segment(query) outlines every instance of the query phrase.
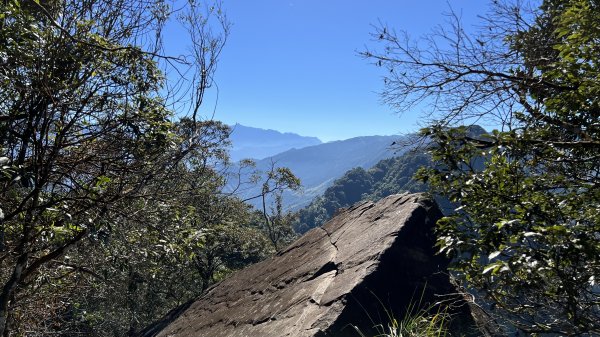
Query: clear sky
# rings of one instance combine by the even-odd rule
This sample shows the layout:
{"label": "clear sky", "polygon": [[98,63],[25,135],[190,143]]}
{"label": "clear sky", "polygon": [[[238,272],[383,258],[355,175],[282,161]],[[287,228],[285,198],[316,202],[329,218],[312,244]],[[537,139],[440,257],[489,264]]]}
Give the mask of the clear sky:
{"label": "clear sky", "polygon": [[476,16],[485,12],[487,0],[223,0],[223,6],[232,24],[231,34],[223,51],[216,75],[219,97],[215,118],[230,124],[239,123],[244,125],[319,137],[323,142],[365,135],[393,135],[417,130],[418,110],[399,115],[381,103],[377,92],[382,89],[382,71],[357,55],[366,46],[375,47],[377,42],[371,41],[370,33],[375,32],[372,26],[380,21],[398,30],[404,30],[414,37],[427,33],[436,25],[443,23],[450,4],[463,18],[467,25],[476,24]]}

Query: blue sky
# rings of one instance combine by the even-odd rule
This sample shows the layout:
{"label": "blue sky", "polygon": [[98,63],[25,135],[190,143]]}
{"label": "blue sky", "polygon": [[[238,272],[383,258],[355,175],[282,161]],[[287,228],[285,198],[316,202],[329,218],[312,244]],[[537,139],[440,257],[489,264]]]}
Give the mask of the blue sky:
{"label": "blue sky", "polygon": [[[382,89],[381,70],[356,54],[366,46],[376,47],[369,34],[374,31],[372,26],[380,21],[398,30],[404,30],[414,37],[427,33],[435,26],[444,22],[449,3],[463,18],[467,26],[476,23],[476,16],[485,12],[487,1],[482,0],[282,0],[223,0],[223,6],[232,24],[231,34],[219,63],[216,79],[219,89],[219,97],[215,118],[230,124],[239,123],[244,125],[319,137],[323,142],[367,135],[393,135],[417,130],[418,111],[406,112],[400,115],[381,103],[377,92]],[[176,36],[166,37],[176,42]]]}

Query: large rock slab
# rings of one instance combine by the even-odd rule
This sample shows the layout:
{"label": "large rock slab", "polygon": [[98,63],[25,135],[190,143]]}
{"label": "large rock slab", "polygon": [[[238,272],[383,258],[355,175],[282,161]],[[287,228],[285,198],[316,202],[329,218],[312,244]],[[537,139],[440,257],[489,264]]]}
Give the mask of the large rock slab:
{"label": "large rock slab", "polygon": [[441,215],[434,202],[419,194],[390,196],[377,203],[367,202],[360,203],[342,212],[322,227],[313,229],[275,256],[236,273],[213,287],[202,297],[177,311],[172,312],[169,321],[149,328],[142,335],[146,337],[154,336],[169,337],[267,337],[359,336],[350,325],[357,325],[367,336],[375,324],[387,324],[389,312],[401,318],[412,304],[426,305],[440,300],[439,296],[454,292],[445,272],[447,260],[435,254],[432,226]]}

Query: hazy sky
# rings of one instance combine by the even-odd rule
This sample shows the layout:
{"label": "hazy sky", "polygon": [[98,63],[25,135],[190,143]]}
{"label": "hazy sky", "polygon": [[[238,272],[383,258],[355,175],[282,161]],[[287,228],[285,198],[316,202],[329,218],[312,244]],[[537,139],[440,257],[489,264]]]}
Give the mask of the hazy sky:
{"label": "hazy sky", "polygon": [[462,16],[467,25],[476,23],[476,15],[485,13],[487,0],[243,0],[224,0],[223,5],[232,24],[231,34],[220,60],[216,78],[219,89],[219,97],[215,118],[230,124],[234,123],[318,137],[324,141],[343,139],[364,135],[389,135],[417,130],[418,111],[411,111],[400,116],[380,102],[377,92],[382,89],[381,70],[357,55],[366,46],[375,47],[377,42],[371,41],[370,33],[375,32],[372,26],[380,21],[398,30],[404,30],[414,37],[420,36],[445,20],[443,13],[448,11],[448,3]]}

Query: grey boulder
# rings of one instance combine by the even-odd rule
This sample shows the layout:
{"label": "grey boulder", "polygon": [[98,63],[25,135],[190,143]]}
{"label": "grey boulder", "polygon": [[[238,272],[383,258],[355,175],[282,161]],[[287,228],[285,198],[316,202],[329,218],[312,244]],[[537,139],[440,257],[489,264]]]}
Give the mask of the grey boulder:
{"label": "grey boulder", "polygon": [[[402,318],[411,307],[426,306],[444,300],[461,301],[451,296],[455,291],[446,272],[447,259],[435,254],[433,225],[442,216],[435,203],[420,194],[391,195],[377,203],[363,202],[343,211],[321,228],[313,229],[273,257],[238,272],[209,289],[205,295],[172,312],[164,320],[144,330],[140,336],[181,337],[265,337],[359,336],[354,327],[359,328],[366,336],[375,335],[374,325],[387,325],[391,316]],[[459,305],[452,313],[461,326],[471,323],[467,306]]]}

